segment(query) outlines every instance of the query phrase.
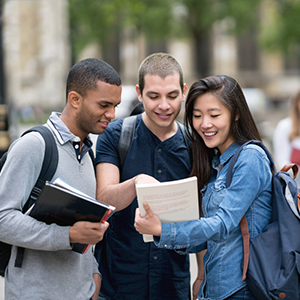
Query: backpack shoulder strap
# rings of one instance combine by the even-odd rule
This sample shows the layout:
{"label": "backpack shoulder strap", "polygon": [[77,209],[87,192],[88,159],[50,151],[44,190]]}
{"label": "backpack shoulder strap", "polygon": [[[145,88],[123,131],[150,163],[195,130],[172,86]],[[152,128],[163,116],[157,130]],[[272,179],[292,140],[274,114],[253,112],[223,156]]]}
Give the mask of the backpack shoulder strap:
{"label": "backpack shoulder strap", "polygon": [[[272,156],[267,148],[261,141],[251,140],[250,140],[239,147],[238,149],[235,153],[231,158],[229,164],[226,176],[226,187],[228,188],[230,185],[232,180],[233,174],[233,168],[238,158],[240,153],[245,146],[249,144],[254,144],[260,146],[266,153],[271,164],[271,168],[274,175],[275,171],[275,168]],[[249,260],[249,252],[250,238],[248,225],[247,220],[245,215],[244,215],[239,223],[242,235],[243,241],[243,251],[244,255],[243,268],[243,275],[242,280],[243,282],[246,278]]]}
{"label": "backpack shoulder strap", "polygon": [[[126,156],[134,135],[136,124],[137,115],[133,115],[126,118],[124,118],[122,126],[121,133],[118,146],[119,159],[120,165],[120,169],[121,171]],[[192,153],[191,144],[187,136],[185,127],[182,123],[177,121],[177,123],[183,135],[185,143],[187,146],[190,157],[190,160],[192,157]]]}
{"label": "backpack shoulder strap", "polygon": [[134,135],[136,124],[137,115],[134,115],[126,118],[124,118],[122,126],[121,133],[118,146],[120,169],[121,171],[126,156],[131,143]]}
{"label": "backpack shoulder strap", "polygon": [[[27,210],[31,205],[35,203],[46,181],[50,181],[52,178],[56,170],[58,162],[58,152],[55,140],[51,131],[46,126],[40,125],[41,126],[36,126],[24,132],[21,136],[23,136],[28,133],[34,131],[39,132],[42,136],[45,142],[45,149],[43,162],[42,167],[38,180],[33,188],[29,197],[23,208],[23,212]],[[22,265],[24,254],[24,247],[18,247],[17,252],[15,263],[15,267],[21,267]]]}
{"label": "backpack shoulder strap", "polygon": [[43,125],[39,125],[32,128],[24,132],[21,136],[23,136],[28,133],[33,131],[38,132],[41,134],[45,142],[45,149],[43,162],[40,174],[33,188],[29,198],[24,207],[25,211],[35,202],[41,191],[46,181],[50,181],[52,178],[56,170],[58,162],[58,152],[55,140],[52,133],[51,133],[50,129]]}
{"label": "backpack shoulder strap", "polygon": [[187,147],[191,163],[192,163],[192,149],[191,142],[188,137],[187,134],[187,129],[185,125],[178,121],[177,122],[177,123],[182,133],[185,143]]}
{"label": "backpack shoulder strap", "polygon": [[226,179],[226,185],[227,189],[230,185],[232,180],[233,172],[232,174],[233,168],[234,166],[239,156],[239,155],[243,148],[249,144],[254,144],[259,146],[264,150],[267,155],[271,165],[271,168],[274,175],[275,173],[275,167],[273,159],[270,152],[269,151],[265,145],[260,141],[255,140],[251,140],[249,141],[248,141],[239,147],[237,151],[235,153],[230,160],[227,172]]}

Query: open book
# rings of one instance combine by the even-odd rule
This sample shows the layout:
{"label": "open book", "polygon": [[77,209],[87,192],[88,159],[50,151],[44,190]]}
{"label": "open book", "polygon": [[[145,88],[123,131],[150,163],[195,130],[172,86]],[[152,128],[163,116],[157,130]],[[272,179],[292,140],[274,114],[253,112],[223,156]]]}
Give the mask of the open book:
{"label": "open book", "polygon": [[[159,183],[140,184],[136,184],[137,198],[141,216],[145,216],[145,211],[143,207],[143,202],[147,201],[153,212],[159,217],[162,222],[170,223],[171,222],[180,222],[199,219],[199,211],[198,194],[197,177],[195,176],[184,179]],[[153,236],[149,235],[142,235],[145,242],[153,241]]]}
{"label": "open book", "polygon": [[[100,202],[84,193],[58,178],[52,183],[46,182],[46,183],[36,202],[32,207],[28,213],[31,217],[49,224],[55,223],[61,226],[71,226],[78,221],[104,222],[115,209],[115,207]],[[84,253],[88,250],[89,245],[74,243],[72,250],[80,253]]]}

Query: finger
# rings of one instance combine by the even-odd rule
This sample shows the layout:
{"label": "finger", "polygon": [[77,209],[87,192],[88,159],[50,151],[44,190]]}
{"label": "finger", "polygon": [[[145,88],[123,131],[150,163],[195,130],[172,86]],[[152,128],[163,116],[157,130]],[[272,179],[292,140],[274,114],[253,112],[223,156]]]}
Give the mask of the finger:
{"label": "finger", "polygon": [[147,215],[150,217],[154,216],[153,215],[153,213],[148,203],[148,202],[145,201],[143,204],[143,206]]}
{"label": "finger", "polygon": [[136,229],[137,231],[137,225],[138,227],[137,223],[140,217],[140,213],[139,208],[136,208],[135,215],[135,219],[134,226]]}
{"label": "finger", "polygon": [[135,221],[137,221],[140,216],[140,212],[139,208],[136,208],[135,215]]}
{"label": "finger", "polygon": [[101,228],[105,230],[109,227],[109,223],[105,221],[105,223],[101,223]]}

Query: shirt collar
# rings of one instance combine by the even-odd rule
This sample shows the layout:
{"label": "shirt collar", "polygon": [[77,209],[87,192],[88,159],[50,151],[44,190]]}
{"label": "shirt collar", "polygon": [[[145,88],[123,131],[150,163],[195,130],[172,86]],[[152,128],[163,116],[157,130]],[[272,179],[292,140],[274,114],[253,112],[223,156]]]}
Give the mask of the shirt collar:
{"label": "shirt collar", "polygon": [[223,166],[227,163],[237,150],[241,145],[236,142],[234,142],[225,150],[223,154],[220,155],[220,154],[219,150],[217,154],[214,158],[212,162],[213,166],[216,166],[220,164]]}
{"label": "shirt collar", "polygon": [[[47,122],[48,126],[52,129],[56,136],[60,144],[64,144],[70,141],[71,142],[80,142],[80,138],[72,133],[70,131],[64,122],[60,119],[61,113],[56,112],[52,112],[52,113]],[[82,147],[85,145],[89,148],[91,148],[93,144],[89,136],[89,135],[84,139]]]}

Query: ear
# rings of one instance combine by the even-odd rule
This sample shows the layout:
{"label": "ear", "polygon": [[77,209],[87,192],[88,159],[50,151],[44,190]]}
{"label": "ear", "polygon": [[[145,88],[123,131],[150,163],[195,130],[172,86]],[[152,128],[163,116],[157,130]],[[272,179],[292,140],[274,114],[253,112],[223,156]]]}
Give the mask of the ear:
{"label": "ear", "polygon": [[138,84],[137,86],[136,84],[136,90],[139,102],[143,102],[141,91]]}
{"label": "ear", "polygon": [[184,102],[186,98],[187,88],[186,82],[185,84],[184,82],[183,91],[183,97],[182,102]]}
{"label": "ear", "polygon": [[240,117],[241,116],[237,115],[236,114],[235,121],[238,121]]}
{"label": "ear", "polygon": [[81,105],[83,97],[82,99],[82,96],[80,94],[74,91],[71,91],[68,95],[68,101],[72,107],[77,108]]}

